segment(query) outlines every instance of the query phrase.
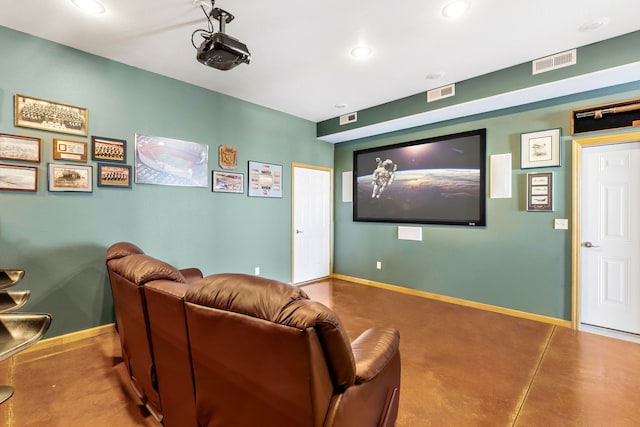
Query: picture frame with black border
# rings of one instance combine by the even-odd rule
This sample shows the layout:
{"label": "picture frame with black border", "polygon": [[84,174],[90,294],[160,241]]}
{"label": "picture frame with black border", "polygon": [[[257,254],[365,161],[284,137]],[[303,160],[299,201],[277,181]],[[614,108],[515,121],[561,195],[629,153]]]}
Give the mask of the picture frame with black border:
{"label": "picture frame with black border", "polygon": [[129,165],[125,165],[102,163],[97,163],[97,183],[98,187],[117,188],[132,188],[132,167]]}
{"label": "picture frame with black border", "polygon": [[95,136],[91,136],[92,154],[92,160],[102,162],[126,163],[126,146],[127,142],[126,140],[103,137]]}
{"label": "picture frame with black border", "polygon": [[283,198],[283,193],[282,189],[283,184],[282,165],[252,161],[248,161],[248,173],[249,177],[248,188],[248,197]]}
{"label": "picture frame with black border", "polygon": [[89,165],[74,165],[55,163],[48,163],[48,191],[53,192],[78,192],[93,193],[93,166]]}
{"label": "picture frame with black border", "polygon": [[244,173],[239,173],[224,171],[220,171],[212,170],[212,192],[229,193],[235,193],[244,194]]}
{"label": "picture frame with black border", "polygon": [[553,177],[553,172],[539,172],[537,173],[527,173],[527,211],[548,212],[553,211],[553,197],[554,190]]}
{"label": "picture frame with black border", "polygon": [[549,167],[556,167],[561,165],[561,151],[560,147],[561,135],[561,128],[551,129],[521,134],[521,169]]}

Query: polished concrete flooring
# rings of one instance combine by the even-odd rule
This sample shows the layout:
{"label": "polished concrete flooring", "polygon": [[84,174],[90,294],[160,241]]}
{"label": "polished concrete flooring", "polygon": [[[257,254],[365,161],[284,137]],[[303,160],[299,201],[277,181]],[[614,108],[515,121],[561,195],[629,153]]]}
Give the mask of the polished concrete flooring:
{"label": "polished concrete flooring", "polygon": [[[565,328],[334,279],[304,286],[309,295],[334,309],[352,338],[371,326],[394,326],[401,334],[402,375],[398,427],[445,426],[538,426],[615,427],[640,426],[640,345]],[[0,364],[0,384],[13,384],[15,395],[0,406],[0,426],[24,427],[31,426],[85,426],[98,427],[159,426],[134,397],[125,377],[117,335],[113,332],[51,348],[23,352]]]}

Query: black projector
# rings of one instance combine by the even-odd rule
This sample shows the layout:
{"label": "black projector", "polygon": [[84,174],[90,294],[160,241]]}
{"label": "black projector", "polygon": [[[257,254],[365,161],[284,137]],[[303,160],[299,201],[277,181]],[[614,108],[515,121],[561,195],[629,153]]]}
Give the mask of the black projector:
{"label": "black projector", "polygon": [[238,40],[222,32],[218,32],[205,38],[197,50],[197,60],[203,64],[221,70],[229,70],[242,63],[249,64],[251,56],[246,45]]}

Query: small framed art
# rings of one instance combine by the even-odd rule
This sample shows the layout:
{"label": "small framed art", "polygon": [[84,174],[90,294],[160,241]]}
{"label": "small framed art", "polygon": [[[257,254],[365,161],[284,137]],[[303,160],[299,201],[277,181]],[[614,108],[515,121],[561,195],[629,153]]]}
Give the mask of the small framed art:
{"label": "small framed art", "polygon": [[82,141],[75,141],[53,138],[53,160],[59,160],[85,162],[87,161],[87,143]]}
{"label": "small framed art", "polygon": [[62,133],[85,136],[87,135],[88,123],[88,109],[75,106],[17,94],[15,96],[14,119],[15,126],[31,128]]}
{"label": "small framed art", "polygon": [[0,159],[21,161],[39,163],[41,158],[41,139],[33,137],[5,134],[0,134]]}
{"label": "small framed art", "polygon": [[108,138],[93,136],[91,137],[92,144],[92,160],[98,161],[126,163],[126,140]]}
{"label": "small framed art", "polygon": [[560,150],[561,128],[552,129],[521,134],[521,169],[560,166]]}
{"label": "small framed art", "polygon": [[24,166],[4,164],[0,164],[0,190],[9,190],[37,192],[38,174],[38,167],[30,166]]}
{"label": "small framed art", "polygon": [[220,171],[212,171],[212,192],[233,193],[244,193],[244,174]]}
{"label": "small framed art", "polygon": [[99,188],[101,187],[131,188],[132,184],[132,167],[128,165],[117,165],[98,163],[98,178],[97,183]]}
{"label": "small framed art", "polygon": [[273,164],[250,161],[248,163],[249,175],[248,196],[253,197],[282,198],[282,166]]}
{"label": "small framed art", "polygon": [[48,190],[51,192],[93,192],[93,187],[92,174],[93,166],[80,166],[52,163],[48,163]]}
{"label": "small framed art", "polygon": [[527,173],[527,211],[553,211],[553,172],[544,172],[540,173]]}

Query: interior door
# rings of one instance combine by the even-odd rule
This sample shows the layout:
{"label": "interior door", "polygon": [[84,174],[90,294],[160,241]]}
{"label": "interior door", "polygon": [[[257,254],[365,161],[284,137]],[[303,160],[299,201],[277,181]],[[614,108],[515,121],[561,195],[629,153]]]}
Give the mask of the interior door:
{"label": "interior door", "polygon": [[293,165],[293,262],[293,283],[302,283],[329,276],[331,271],[332,198],[332,173],[330,169],[299,165]]}
{"label": "interior door", "polygon": [[621,144],[603,145],[587,147],[582,150],[581,171],[580,212],[581,290],[580,319],[581,323],[640,335],[640,228],[637,223],[640,216],[640,141]]}

